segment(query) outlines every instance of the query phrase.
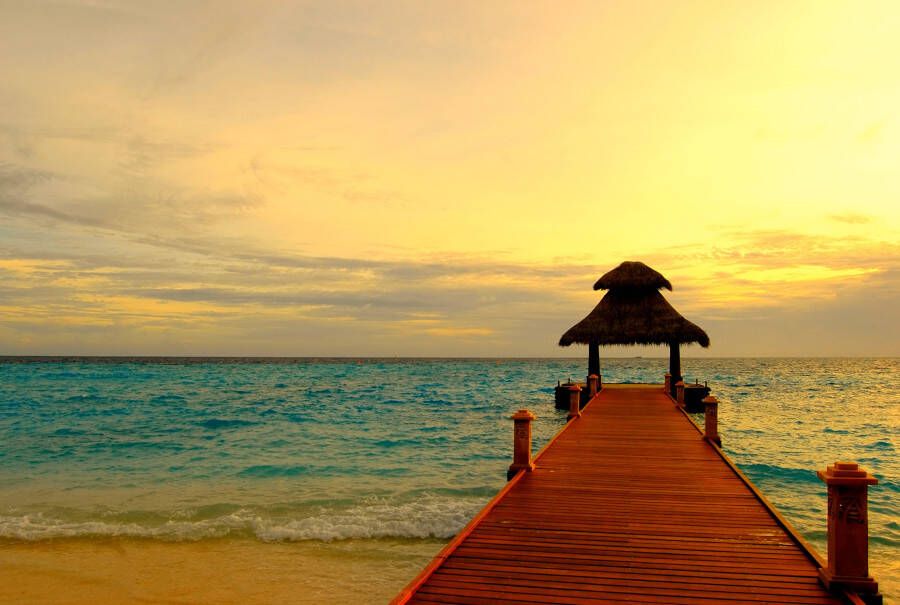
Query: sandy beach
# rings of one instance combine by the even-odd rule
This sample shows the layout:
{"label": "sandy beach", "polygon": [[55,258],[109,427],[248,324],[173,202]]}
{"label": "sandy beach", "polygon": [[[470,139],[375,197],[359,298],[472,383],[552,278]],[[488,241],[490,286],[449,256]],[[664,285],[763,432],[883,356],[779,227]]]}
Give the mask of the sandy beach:
{"label": "sandy beach", "polygon": [[176,604],[203,603],[233,604],[308,603],[340,602],[351,603],[384,603],[409,581],[440,547],[441,542],[352,540],[332,543],[309,542],[265,543],[250,539],[224,539],[176,543],[147,540],[111,539],[78,539],[37,542],[8,542],[0,544],[0,602],[24,605],[95,605],[119,603],[153,603]]}

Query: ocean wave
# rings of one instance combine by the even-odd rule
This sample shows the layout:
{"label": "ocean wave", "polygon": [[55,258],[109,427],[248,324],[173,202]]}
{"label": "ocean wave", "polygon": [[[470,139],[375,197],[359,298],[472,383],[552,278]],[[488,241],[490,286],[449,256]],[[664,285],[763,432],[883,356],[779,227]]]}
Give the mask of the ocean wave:
{"label": "ocean wave", "polygon": [[450,538],[460,530],[483,504],[480,499],[444,500],[434,498],[400,504],[372,503],[359,506],[337,513],[323,514],[291,521],[270,523],[262,522],[257,524],[254,531],[255,535],[265,541],[319,540],[324,541],[354,538],[387,538],[392,537],[415,538]]}
{"label": "ocean wave", "polygon": [[[276,477],[294,477],[311,473],[311,467],[307,465],[274,465],[266,464],[264,465],[253,465],[242,470],[237,474],[242,477],[263,477],[267,478]],[[325,470],[319,467],[318,472],[321,474]]]}
{"label": "ocean wave", "polygon": [[740,469],[749,476],[753,481],[764,482],[768,480],[772,480],[787,484],[796,483],[818,484],[819,480],[814,469],[809,469],[795,468],[763,463],[751,463],[741,462],[739,465]]}
{"label": "ocean wave", "polygon": [[195,423],[200,427],[213,430],[217,429],[240,428],[252,426],[259,424],[258,422],[236,419],[230,419],[212,418]]}
{"label": "ocean wave", "polygon": [[235,537],[253,537],[266,542],[303,541],[307,540],[328,542],[336,540],[384,538],[427,538],[448,539],[457,533],[485,502],[479,498],[448,499],[435,497],[427,497],[415,501],[395,503],[387,500],[371,499],[353,506],[334,509],[322,508],[313,514],[272,515],[263,510],[243,508],[208,519],[192,519],[184,512],[172,512],[166,521],[160,523],[157,516],[144,522],[134,520],[120,521],[105,519],[64,519],[41,512],[13,515],[0,515],[0,539],[35,541],[83,537],[120,537],[157,539],[167,541],[195,541],[212,538]]}

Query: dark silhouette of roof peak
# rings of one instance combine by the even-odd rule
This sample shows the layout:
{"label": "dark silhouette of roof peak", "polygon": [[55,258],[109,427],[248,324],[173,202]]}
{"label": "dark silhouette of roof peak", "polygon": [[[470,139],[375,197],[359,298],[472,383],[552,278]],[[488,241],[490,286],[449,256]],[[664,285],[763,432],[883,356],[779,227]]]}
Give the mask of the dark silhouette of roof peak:
{"label": "dark silhouette of roof peak", "polygon": [[671,291],[673,286],[664,276],[642,262],[636,261],[625,261],[617,267],[603,275],[593,286],[593,290],[609,290],[622,288],[635,289],[656,289],[665,288]]}

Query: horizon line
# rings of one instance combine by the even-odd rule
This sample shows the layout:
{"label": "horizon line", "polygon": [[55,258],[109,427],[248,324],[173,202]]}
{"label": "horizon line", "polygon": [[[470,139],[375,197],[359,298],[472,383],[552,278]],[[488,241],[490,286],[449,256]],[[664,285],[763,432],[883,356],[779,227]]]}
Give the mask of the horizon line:
{"label": "horizon line", "polygon": [[[340,355],[166,355],[100,355],[54,354],[18,355],[0,354],[0,361],[33,360],[130,360],[180,359],[191,360],[435,360],[543,360],[582,361],[587,357],[523,356],[424,356],[408,355],[386,356],[376,355],[372,356],[358,355],[354,356]],[[836,356],[820,355],[740,355],[697,357],[683,355],[682,359],[899,359],[899,355],[840,355]],[[607,356],[600,359],[632,360],[637,359],[649,359],[668,360],[668,356]]]}

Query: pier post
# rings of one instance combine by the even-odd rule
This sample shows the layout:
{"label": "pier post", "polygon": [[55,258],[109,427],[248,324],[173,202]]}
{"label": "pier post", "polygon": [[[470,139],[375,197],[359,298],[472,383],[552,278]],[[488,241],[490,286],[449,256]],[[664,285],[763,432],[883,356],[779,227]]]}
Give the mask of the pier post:
{"label": "pier post", "polygon": [[567,417],[569,419],[580,417],[581,414],[580,407],[581,387],[577,385],[573,385],[569,387],[569,411]]}
{"label": "pier post", "polygon": [[718,422],[717,418],[718,414],[718,401],[716,397],[709,395],[702,400],[705,411],[705,429],[704,436],[708,441],[712,442],[721,447],[721,440],[718,431]]}
{"label": "pier post", "polygon": [[685,404],[684,393],[684,382],[680,380],[675,383],[676,398],[677,404],[683,408]]}
{"label": "pier post", "polygon": [[882,604],[882,598],[878,591],[878,584],[868,573],[868,516],[867,497],[868,485],[878,484],[877,479],[853,462],[836,462],[822,471],[818,471],[817,475],[828,487],[827,531],[828,547],[827,557],[828,561],[827,568],[819,570],[819,577],[828,590],[848,590],[859,593],[866,603]]}
{"label": "pier post", "polygon": [[599,390],[599,376],[595,374],[592,374],[587,377],[587,382],[589,390],[589,394],[591,398],[596,395]]}
{"label": "pier post", "polygon": [[507,479],[510,480],[520,470],[532,471],[534,468],[531,455],[532,435],[531,422],[537,417],[527,409],[521,409],[510,417],[514,422],[514,445],[513,462],[510,466],[507,473]]}
{"label": "pier post", "polygon": [[672,384],[671,380],[672,376],[668,371],[665,375],[664,390],[667,394],[671,395],[672,390],[671,388]]}

